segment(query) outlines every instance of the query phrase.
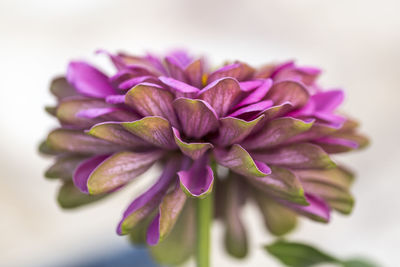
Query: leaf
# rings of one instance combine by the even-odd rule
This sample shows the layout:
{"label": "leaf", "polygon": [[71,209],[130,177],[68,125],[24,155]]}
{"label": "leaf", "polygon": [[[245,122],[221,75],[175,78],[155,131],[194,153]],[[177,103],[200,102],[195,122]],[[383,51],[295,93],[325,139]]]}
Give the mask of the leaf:
{"label": "leaf", "polygon": [[283,240],[279,240],[271,244],[264,247],[270,254],[274,256],[284,264],[290,267],[306,267],[313,266],[317,264],[332,263],[338,266],[347,267],[378,267],[376,265],[367,261],[363,259],[359,259],[341,260],[318,249],[309,245],[296,242],[290,242]]}

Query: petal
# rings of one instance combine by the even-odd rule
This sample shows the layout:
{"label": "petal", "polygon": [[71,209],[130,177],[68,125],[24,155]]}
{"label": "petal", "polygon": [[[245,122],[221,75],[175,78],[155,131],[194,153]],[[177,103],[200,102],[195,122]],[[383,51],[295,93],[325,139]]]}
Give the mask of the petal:
{"label": "petal", "polygon": [[73,175],[73,181],[76,187],[83,193],[88,194],[88,190],[87,183],[91,173],[94,171],[97,166],[98,166],[107,159],[111,155],[101,155],[99,156],[95,156],[81,162],[75,171]]}
{"label": "petal", "polygon": [[247,92],[248,92],[260,86],[265,82],[261,80],[251,80],[249,81],[244,81],[239,83],[242,91]]}
{"label": "petal", "polygon": [[183,130],[186,136],[196,138],[200,138],[204,136],[213,131],[217,130],[218,126],[218,121],[217,116],[214,110],[204,101],[196,99],[178,98],[173,103],[176,113],[178,117]]}
{"label": "petal", "polygon": [[106,96],[115,94],[115,91],[109,81],[107,76],[103,73],[97,69],[90,65],[84,62],[78,61],[73,61],[68,66],[67,75],[67,79],[70,84],[74,86],[79,93],[86,96],[98,98],[105,98]]}
{"label": "petal", "polygon": [[183,69],[184,67],[176,58],[169,56],[168,55],[165,59],[165,62],[167,66],[170,76],[175,79],[178,80],[186,82],[187,80],[187,78],[185,74]]}
{"label": "petal", "polygon": [[262,101],[246,106],[239,109],[230,114],[229,116],[234,117],[243,116],[243,114],[250,113],[256,113],[257,115],[261,112],[270,107],[274,104],[273,103],[271,100],[264,100],[266,101]]}
{"label": "petal", "polygon": [[66,156],[61,156],[57,157],[55,163],[49,168],[47,170],[44,177],[53,179],[56,178],[60,178],[66,180],[72,179],[73,173],[77,167],[86,157],[84,157],[76,155],[64,155]]}
{"label": "petal", "polygon": [[306,194],[306,198],[309,205],[307,206],[300,205],[292,203],[285,203],[286,206],[307,217],[313,220],[321,222],[329,222],[330,218],[330,209],[326,202],[320,198],[314,195],[310,194]]}
{"label": "petal", "polygon": [[50,88],[51,93],[55,96],[60,100],[61,100],[68,97],[75,96],[79,95],[77,91],[69,84],[65,78],[66,77],[59,77],[54,79],[53,79],[51,83]]}
{"label": "petal", "polygon": [[221,117],[225,115],[231,109],[238,99],[241,93],[240,86],[236,79],[229,78],[222,78],[211,83],[206,87],[199,92],[199,98],[207,102],[216,111],[217,115]]}
{"label": "petal", "polygon": [[66,152],[82,154],[102,154],[111,153],[117,151],[121,149],[121,147],[103,140],[90,136],[80,131],[71,130],[63,129],[58,129],[51,132],[48,136],[46,142],[47,146],[52,150],[58,152]]}
{"label": "petal", "polygon": [[313,141],[315,143],[328,153],[332,154],[333,153],[338,153],[347,152],[358,148],[358,143],[354,141],[346,139],[340,138],[327,137],[323,137]]}
{"label": "petal", "polygon": [[125,151],[123,152],[119,152],[114,154],[103,162],[91,173],[87,184],[88,190],[90,194],[100,194],[114,190],[124,185],[146,171],[146,170],[150,168],[152,164],[162,156],[162,152],[159,151],[138,153]]}
{"label": "petal", "polygon": [[146,82],[152,82],[156,81],[156,78],[153,76],[147,75],[143,75],[145,76],[140,76],[131,78],[124,81],[119,84],[119,88],[123,90],[127,90],[141,83]]}
{"label": "petal", "polygon": [[92,125],[100,122],[100,120],[95,118],[100,117],[100,116],[111,112],[115,110],[115,108],[101,100],[89,99],[69,99],[61,102],[57,108],[56,116],[63,125],[71,126],[75,126],[84,128],[92,126]]}
{"label": "petal", "polygon": [[298,169],[316,168],[321,169],[334,167],[335,163],[330,159],[328,154],[322,150],[319,146],[307,143],[301,143],[297,144],[294,144],[274,149],[269,150],[264,152],[254,152],[253,154],[254,158],[263,162],[269,164]]}
{"label": "petal", "polygon": [[238,177],[232,176],[228,180],[224,202],[226,203],[224,214],[224,220],[225,228],[224,241],[227,252],[231,255],[236,258],[243,258],[247,255],[248,251],[248,240],[246,230],[241,219],[240,213],[242,204],[240,200],[243,193],[243,188],[239,181]]}
{"label": "petal", "polygon": [[110,95],[106,97],[106,103],[113,104],[121,104],[125,103],[125,95]]}
{"label": "petal", "polygon": [[159,207],[159,211],[152,223],[150,225],[147,234],[147,243],[152,246],[153,246],[164,240],[174,227],[179,216],[183,208],[187,198],[185,193],[180,188],[178,183],[174,190],[164,196],[161,203]]}
{"label": "petal", "polygon": [[344,92],[341,90],[331,90],[329,91],[321,92],[314,94],[311,98],[315,105],[315,109],[319,111],[330,112],[332,112],[343,102],[344,98]]}
{"label": "petal", "polygon": [[267,80],[263,81],[261,85],[242,100],[241,100],[237,106],[238,107],[239,107],[251,104],[256,103],[262,100],[272,86],[273,82],[271,79],[265,79]]}
{"label": "petal", "polygon": [[156,146],[167,149],[172,149],[176,148],[176,146],[172,132],[170,124],[167,120],[161,117],[155,116],[149,116],[137,121],[121,123],[123,127],[130,132],[146,141]]}
{"label": "petal", "polygon": [[161,242],[158,245],[149,247],[150,252],[153,259],[164,266],[174,266],[179,265],[186,261],[192,255],[194,251],[196,235],[195,236],[196,229],[196,225],[194,207],[193,203],[189,198],[186,204],[170,234]]}
{"label": "petal", "polygon": [[177,129],[173,128],[173,130],[175,141],[182,153],[194,160],[196,160],[203,156],[205,152],[214,147],[211,143],[199,143],[201,142],[193,143],[189,143],[182,140],[179,132]]}
{"label": "petal", "polygon": [[228,168],[237,173],[247,177],[264,177],[268,175],[271,171],[268,166],[262,163],[254,161],[247,151],[237,144],[234,144],[228,152],[222,149],[215,149],[214,152],[216,159],[219,164]]}
{"label": "petal", "polygon": [[204,60],[200,59],[198,59],[189,64],[184,71],[191,85],[192,83],[195,87],[200,88],[202,85],[202,78],[204,70]]}
{"label": "petal", "polygon": [[195,96],[199,89],[188,84],[172,78],[163,76],[160,76],[159,79],[161,82],[168,86],[180,96]]}
{"label": "petal", "polygon": [[292,104],[288,102],[284,102],[284,103],[277,105],[275,105],[267,109],[261,113],[261,114],[265,116],[265,119],[263,120],[269,120],[282,116],[287,113],[292,109],[293,109],[293,105]]}
{"label": "petal", "polygon": [[173,126],[177,126],[177,120],[172,106],[172,102],[174,98],[172,94],[165,90],[160,88],[156,85],[148,84],[139,84],[133,88],[126,94],[125,99],[126,104],[134,109],[143,116],[159,116],[164,118],[168,120]]}
{"label": "petal", "polygon": [[304,195],[304,190],[300,181],[294,173],[288,169],[282,168],[275,166],[271,166],[271,173],[265,177],[253,178],[248,180],[252,185],[265,193],[276,198],[285,200],[302,205],[306,205],[307,202]]}
{"label": "petal", "polygon": [[214,178],[213,172],[210,166],[207,164],[208,160],[208,156],[204,155],[203,157],[195,161],[189,169],[178,172],[178,174],[180,181],[182,190],[189,196],[203,198],[208,195],[211,191],[213,186]]}
{"label": "petal", "polygon": [[313,121],[308,122],[288,117],[283,118],[279,118],[271,121],[267,123],[265,127],[258,132],[247,140],[243,141],[243,146],[247,149],[263,149],[272,147],[281,144],[290,138],[308,130],[313,125]]}
{"label": "petal", "polygon": [[228,117],[220,119],[220,123],[221,125],[219,129],[219,135],[215,141],[219,146],[227,146],[232,144],[241,142],[244,139],[251,133],[255,126],[259,123],[263,116],[261,116],[249,122],[244,120],[232,117]]}
{"label": "petal", "polygon": [[81,207],[81,206],[89,204],[99,200],[103,198],[108,195],[98,195],[94,196],[82,193],[83,192],[79,191],[71,181],[66,181],[60,188],[58,192],[57,199],[58,204],[64,209],[71,209]]}
{"label": "petal", "polygon": [[304,106],[308,102],[309,98],[309,94],[306,88],[301,83],[294,81],[286,80],[288,81],[283,81],[275,83],[270,89],[264,99],[269,99],[273,101],[275,105],[280,105],[286,102],[290,102],[294,108],[298,108]]}
{"label": "petal", "polygon": [[118,234],[123,235],[128,233],[141,221],[146,217],[149,216],[160,203],[165,193],[167,192],[168,188],[175,177],[177,172],[180,165],[180,161],[175,158],[173,158],[168,161],[164,167],[162,174],[156,183],[144,193],[137,198],[132,202],[124,213],[122,218],[118,226],[117,231]]}
{"label": "petal", "polygon": [[221,78],[228,77],[236,78],[239,81],[245,80],[249,78],[254,73],[254,69],[252,68],[248,65],[247,64],[238,62],[230,65],[227,65],[215,71],[209,75],[208,82],[210,83]]}
{"label": "petal", "polygon": [[100,123],[93,126],[87,133],[92,136],[117,144],[124,146],[124,147],[141,148],[151,147],[152,146],[141,139],[127,131],[120,123],[116,122],[106,122],[104,123]]}
{"label": "petal", "polygon": [[255,199],[261,213],[263,217],[264,222],[267,228],[273,235],[280,236],[287,234],[295,228],[297,223],[297,217],[295,213],[281,204],[280,204],[263,192],[255,191],[253,195]]}

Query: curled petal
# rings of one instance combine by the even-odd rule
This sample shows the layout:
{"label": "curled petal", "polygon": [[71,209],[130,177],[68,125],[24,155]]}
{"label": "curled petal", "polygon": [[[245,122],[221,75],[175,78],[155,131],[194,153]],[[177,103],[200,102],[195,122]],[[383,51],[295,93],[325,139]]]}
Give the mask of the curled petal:
{"label": "curled petal", "polygon": [[173,130],[175,141],[182,153],[194,160],[196,160],[203,156],[205,152],[214,147],[211,143],[202,143],[198,142],[194,143],[189,143],[182,140],[179,132],[177,129],[173,128]]}
{"label": "curled petal", "polygon": [[331,209],[330,208],[325,201],[318,197],[314,195],[306,193],[308,194],[304,195],[306,196],[307,201],[309,204],[308,206],[300,205],[292,203],[287,203],[283,202],[286,206],[307,217],[313,220],[321,222],[329,222],[330,218],[330,213]]}
{"label": "curled petal", "polygon": [[180,188],[178,183],[174,190],[164,196],[159,207],[159,212],[151,223],[148,230],[147,235],[147,243],[152,246],[153,246],[163,241],[165,237],[169,234],[175,225],[178,218],[183,208],[187,198],[185,193]]}
{"label": "curled petal", "polygon": [[237,173],[247,177],[264,177],[271,173],[270,168],[266,165],[260,162],[255,161],[246,150],[239,145],[235,143],[228,152],[222,149],[215,149],[214,152],[216,159],[219,164],[228,168]]}
{"label": "curled petal", "polygon": [[123,127],[130,132],[146,141],[156,146],[167,149],[172,149],[176,148],[175,143],[170,124],[167,120],[161,117],[155,116],[151,116],[145,117],[143,119],[131,122],[126,122],[122,123]]}
{"label": "curled petal", "polygon": [[93,126],[87,133],[92,136],[123,146],[135,148],[145,148],[151,146],[141,139],[127,131],[120,123],[116,122],[103,122],[105,123],[100,123]]}
{"label": "curled petal", "polygon": [[230,78],[222,78],[211,83],[206,87],[202,89],[199,93],[199,98],[205,101],[211,105],[211,106],[216,112],[219,117],[225,116],[227,113],[233,106],[237,101],[241,93],[240,86],[236,79]]}
{"label": "curled petal", "polygon": [[242,116],[245,114],[254,113],[258,115],[259,114],[266,109],[272,106],[273,104],[274,103],[270,100],[264,100],[266,101],[261,101],[257,103],[252,104],[241,108],[235,111],[228,116],[235,117]]}
{"label": "curled petal", "polygon": [[163,76],[160,76],[159,79],[161,82],[168,86],[180,96],[182,95],[185,96],[195,96],[199,89],[188,84],[172,78]]}
{"label": "curled petal", "polygon": [[264,83],[264,81],[260,80],[252,80],[248,81],[244,81],[239,83],[242,91],[247,92],[251,91],[258,87]]}
{"label": "curled petal", "polygon": [[119,88],[123,90],[127,90],[141,83],[148,82],[152,82],[156,81],[155,77],[148,75],[143,75],[145,76],[141,76],[130,78],[124,81],[119,84]]}
{"label": "curled petal", "polygon": [[211,132],[216,130],[218,127],[218,121],[217,116],[213,108],[209,106],[207,102],[198,99],[178,98],[173,103],[173,105],[177,114],[184,133],[187,137],[200,138]]}
{"label": "curled petal", "polygon": [[189,64],[186,68],[184,72],[188,78],[189,82],[195,86],[195,87],[200,88],[202,85],[202,78],[204,70],[204,60],[200,59],[198,59]]}
{"label": "curled petal", "polygon": [[98,155],[100,156],[95,156],[88,159],[80,163],[73,175],[73,181],[76,187],[83,193],[88,194],[88,188],[87,183],[91,173],[95,170],[98,165],[99,165],[111,155]]}
{"label": "curled petal", "polygon": [[290,168],[299,169],[315,168],[319,169],[330,168],[335,167],[335,163],[329,158],[329,155],[318,146],[313,144],[305,143],[299,143],[273,149],[262,152],[258,152],[252,153],[256,159],[266,163]]}
{"label": "curled petal", "polygon": [[263,149],[272,147],[281,144],[290,138],[308,130],[312,125],[314,121],[307,122],[289,117],[280,118],[273,120],[266,124],[266,126],[256,134],[252,136],[247,140],[243,142],[243,146],[247,149]]}
{"label": "curled petal", "polygon": [[286,80],[288,81],[283,81],[275,83],[270,89],[264,99],[269,99],[273,101],[275,105],[280,105],[286,102],[290,102],[294,108],[298,108],[305,105],[309,99],[309,94],[306,88],[301,83],[294,81]]}
{"label": "curled petal", "polygon": [[208,156],[204,155],[203,157],[195,161],[194,162],[190,169],[177,172],[180,180],[182,190],[190,197],[196,197],[203,198],[208,195],[211,191],[213,186],[214,178],[213,172],[210,166],[208,164],[207,166]]}
{"label": "curled petal", "polygon": [[117,229],[117,233],[121,235],[129,233],[136,225],[146,217],[149,216],[160,203],[167,190],[177,173],[180,163],[176,158],[171,158],[165,166],[162,174],[156,183],[144,193],[137,198],[132,202],[124,213],[122,218],[119,224]]}
{"label": "curled petal", "polygon": [[133,152],[123,151],[114,154],[101,163],[97,168],[92,171],[89,177],[87,184],[88,192],[91,194],[99,194],[109,192],[118,188],[124,185],[149,169],[154,162],[162,156],[162,152],[158,151],[137,153]]}
{"label": "curled petal", "polygon": [[161,88],[158,85],[143,83],[138,85],[133,88],[126,94],[125,99],[126,104],[134,109],[143,116],[159,116],[164,118],[168,120],[173,126],[177,126],[177,120],[172,106],[173,96],[171,93]]}
{"label": "curled petal", "polygon": [[110,83],[108,77],[103,73],[97,69],[90,65],[84,62],[78,61],[73,61],[68,66],[67,75],[67,79],[70,84],[74,86],[79,93],[86,96],[98,98],[105,98],[106,96],[115,94],[115,90]]}
{"label": "curled petal", "polygon": [[215,142],[220,146],[225,146],[240,142],[248,136],[264,116],[260,116],[260,117],[248,122],[244,120],[232,117],[226,117],[219,120],[221,125],[219,131],[219,135]]}

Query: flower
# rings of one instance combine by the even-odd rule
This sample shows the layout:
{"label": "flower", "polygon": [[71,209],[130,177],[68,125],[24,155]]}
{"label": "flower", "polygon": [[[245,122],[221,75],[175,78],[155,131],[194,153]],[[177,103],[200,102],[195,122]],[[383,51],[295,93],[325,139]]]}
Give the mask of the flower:
{"label": "flower", "polygon": [[[128,206],[117,228],[118,234],[131,234],[133,240],[141,239],[146,231],[147,244],[168,247],[167,240],[179,247],[179,255],[169,256],[176,262],[190,255],[193,244],[193,206],[191,198],[203,198],[215,190],[216,218],[223,220],[226,226],[225,241],[228,252],[237,257],[243,257],[247,251],[247,240],[245,228],[240,217],[240,210],[247,199],[254,199],[260,209],[267,227],[272,234],[282,235],[294,228],[298,214],[327,223],[332,209],[345,214],[351,211],[354,201],[349,191],[354,176],[347,169],[331,160],[330,155],[364,147],[368,140],[357,132],[358,123],[337,111],[345,96],[341,90],[324,90],[316,81],[320,73],[320,69],[297,66],[294,62],[267,65],[257,69],[237,60],[211,72],[203,58],[193,58],[183,51],[175,51],[162,58],[151,55],[138,57],[125,54],[114,55],[101,51],[109,56],[117,71],[111,78],[85,61],[74,61],[69,64],[66,77],[57,78],[52,82],[51,91],[58,99],[57,106],[46,109],[59,120],[61,127],[51,132],[41,147],[41,151],[55,156],[56,162],[46,173],[47,177],[65,179],[59,194],[59,201],[63,207],[73,207],[100,199],[121,189],[156,163],[162,166],[162,173],[155,183]],[[154,249],[155,256],[168,257],[161,249]],[[221,170],[218,178],[212,167]]]}

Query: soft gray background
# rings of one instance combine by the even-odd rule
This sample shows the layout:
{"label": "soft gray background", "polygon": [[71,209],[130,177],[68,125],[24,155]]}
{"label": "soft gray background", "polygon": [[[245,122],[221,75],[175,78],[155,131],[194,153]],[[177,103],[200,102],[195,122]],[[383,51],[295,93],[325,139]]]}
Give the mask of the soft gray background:
{"label": "soft gray background", "polygon": [[[142,182],[103,202],[74,212],[66,212],[59,209],[54,199],[58,183],[45,180],[42,174],[49,161],[36,155],[37,144],[56,123],[43,112],[43,106],[54,102],[48,91],[49,80],[53,76],[64,72],[67,62],[72,58],[85,58],[109,68],[108,62],[103,56],[93,56],[94,49],[103,48],[113,51],[120,49],[136,53],[147,51],[164,52],[173,47],[186,47],[198,54],[208,54],[214,63],[227,59],[241,59],[255,65],[274,60],[297,59],[299,63],[321,66],[325,71],[321,82],[328,87],[344,87],[348,96],[343,110],[362,120],[362,128],[372,139],[372,145],[368,150],[342,157],[360,175],[353,189],[358,202],[352,216],[345,217],[335,214],[329,226],[303,220],[299,228],[291,237],[297,240],[307,240],[341,256],[366,255],[387,266],[398,267],[400,233],[399,168],[400,158],[399,141],[400,127],[398,119],[400,91],[400,30],[399,1],[337,0],[333,1],[311,0],[294,1],[286,0],[268,1],[246,0],[215,1],[210,0],[196,1],[181,0],[157,1],[90,0],[34,1],[0,0],[0,7],[0,176],[0,266],[34,266],[53,265],[57,262],[75,262],[86,257],[109,253],[127,246],[126,239],[115,234],[114,230],[122,212],[133,197],[134,192],[144,188],[154,172],[144,177]],[[234,261],[226,257],[219,243],[221,232],[218,223],[214,230],[213,266],[278,266],[276,261],[267,257],[259,247],[272,239],[262,228],[261,221],[254,209],[249,207],[245,213],[247,223],[251,226],[251,239],[252,249],[249,258],[243,261]]]}

